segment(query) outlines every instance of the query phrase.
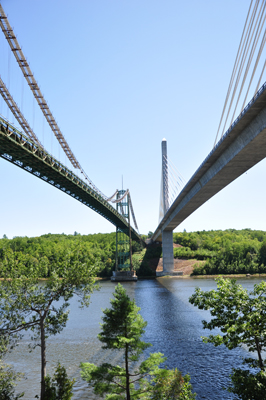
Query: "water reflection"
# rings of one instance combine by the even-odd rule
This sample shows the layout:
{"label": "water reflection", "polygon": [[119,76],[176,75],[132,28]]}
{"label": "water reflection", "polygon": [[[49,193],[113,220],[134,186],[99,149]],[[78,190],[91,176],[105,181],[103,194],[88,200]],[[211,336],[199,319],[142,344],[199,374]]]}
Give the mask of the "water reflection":
{"label": "water reflection", "polygon": [[[228,399],[233,398],[221,389],[228,384],[228,378],[231,367],[239,364],[242,350],[230,351],[223,347],[215,348],[210,344],[204,344],[201,339],[201,336],[206,334],[202,328],[202,319],[208,319],[209,315],[207,312],[199,310],[188,303],[188,297],[194,292],[195,284],[198,285],[198,281],[162,279],[158,281],[157,300],[153,297],[155,304],[151,304],[146,300],[146,306],[142,312],[143,317],[147,320],[149,314],[153,313],[153,318],[149,322],[146,333],[146,339],[154,344],[154,350],[163,352],[168,357],[167,364],[170,368],[178,367],[184,373],[190,373],[194,390],[198,393],[198,399]],[[204,290],[210,289],[214,287],[214,282],[202,282],[201,280],[200,285]]]}
{"label": "water reflection", "polygon": [[[203,310],[199,310],[187,301],[197,285],[204,290],[210,290],[217,287],[214,279],[161,279],[124,283],[130,298],[135,298],[143,317],[148,323],[144,339],[154,345],[146,352],[153,352],[160,351],[168,357],[167,364],[170,368],[178,367],[183,373],[190,373],[193,386],[198,395],[196,399],[223,400],[234,398],[222,388],[228,385],[231,368],[241,365],[241,357],[246,355],[245,349],[238,349],[231,351],[221,346],[216,348],[212,345],[202,343],[200,336],[208,334],[202,328],[202,319],[209,319],[209,313]],[[108,281],[103,281],[101,290],[93,294],[91,303],[88,309],[79,309],[77,299],[72,299],[69,320],[66,327],[61,334],[48,339],[47,364],[48,373],[52,375],[58,360],[67,368],[68,375],[77,379],[74,388],[73,400],[96,399],[92,392],[80,378],[79,369],[80,362],[87,362],[100,363],[105,361],[121,363],[121,356],[101,349],[101,344],[97,338],[100,328],[102,309],[109,307],[115,285]],[[19,346],[8,355],[6,361],[14,364],[17,371],[25,371],[28,380],[19,382],[18,391],[25,391],[25,400],[31,400],[39,393],[40,365],[40,352],[37,347],[32,353],[28,353],[29,335],[25,335]],[[249,289],[253,288],[254,283],[260,283],[259,279],[242,279],[238,281]]]}

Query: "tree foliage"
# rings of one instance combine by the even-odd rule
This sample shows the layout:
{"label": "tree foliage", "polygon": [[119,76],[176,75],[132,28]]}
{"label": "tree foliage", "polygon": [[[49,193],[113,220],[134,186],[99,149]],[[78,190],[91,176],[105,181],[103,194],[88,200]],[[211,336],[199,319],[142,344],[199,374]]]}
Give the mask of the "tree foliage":
{"label": "tree foliage", "polygon": [[[194,268],[193,275],[236,274],[252,274],[266,272],[266,232],[247,229],[241,230],[228,229],[224,231],[219,230],[213,231],[182,232],[173,234],[174,243],[180,245],[174,248],[174,257],[181,259],[188,259],[205,260]],[[41,271],[43,278],[49,277],[55,270],[60,273],[60,267],[62,263],[62,255],[79,245],[82,249],[84,256],[95,260],[100,266],[98,277],[110,277],[115,268],[116,238],[115,233],[105,234],[81,235],[74,231],[74,235],[56,234],[49,234],[34,238],[22,237],[6,238],[0,239],[0,277],[7,277],[10,272],[8,260],[13,260],[13,265],[21,265],[29,274],[37,268]],[[161,246],[154,244],[144,249],[140,243],[132,241],[133,266],[139,276],[153,275],[157,260],[163,255]],[[142,236],[147,239],[147,234]],[[43,268],[39,268],[41,263]]]}
{"label": "tree foliage", "polygon": [[206,262],[194,268],[193,275],[234,274],[250,274],[266,272],[265,250],[266,246],[266,232],[262,231],[254,231],[249,229],[239,230],[229,229],[224,231],[219,230],[217,231],[188,232],[176,233],[173,234],[174,242],[182,246],[174,249],[174,256],[179,258],[205,260]]}
{"label": "tree foliage", "polygon": [[[60,275],[65,253],[73,250],[79,245],[85,260],[87,258],[92,259],[99,264],[98,276],[103,277],[111,276],[112,272],[115,268],[116,239],[116,233],[104,234],[81,235],[74,231],[74,235],[56,234],[49,234],[31,238],[25,237],[15,237],[12,239],[0,239],[0,278],[8,277],[11,265],[9,260],[12,260],[12,265],[24,267],[25,273],[29,274],[37,268],[41,274],[40,278],[47,278],[55,271]],[[141,252],[142,246],[133,240],[132,245],[133,252]]]}
{"label": "tree foliage", "polygon": [[190,303],[198,307],[199,309],[210,310],[212,318],[209,322],[203,320],[203,328],[211,330],[219,328],[222,334],[211,335],[207,337],[203,337],[204,342],[208,343],[212,343],[216,346],[223,344],[230,350],[239,346],[243,345],[251,352],[257,354],[257,359],[251,358],[244,359],[245,365],[249,365],[249,370],[235,369],[232,378],[233,385],[230,390],[245,399],[261,399],[264,397],[259,397],[262,391],[266,392],[265,366],[265,360],[263,360],[263,353],[266,349],[266,282],[264,281],[255,285],[253,290],[249,292],[234,280],[219,278],[217,281],[217,290],[213,290],[206,292],[202,291],[200,288],[196,288],[195,292],[189,299]]}
{"label": "tree foliage", "polygon": [[[20,373],[16,373],[12,367],[6,364],[2,360],[4,355],[13,348],[16,343],[16,338],[10,338],[6,332],[1,332],[0,335],[0,400],[17,400],[22,397],[23,397],[24,393],[22,393],[15,395],[15,390],[16,382],[24,375]],[[1,326],[3,319],[4,314],[4,310],[0,308],[0,326]]]}
{"label": "tree foliage", "polygon": [[37,269],[41,275],[38,277],[43,278],[49,277],[56,271],[60,276],[62,267],[64,269],[64,255],[68,252],[74,251],[77,246],[80,248],[80,252],[83,256],[85,263],[87,258],[98,263],[100,267],[98,275],[111,275],[111,271],[115,266],[115,234],[79,235],[66,235],[49,234],[34,238],[22,237],[16,237],[12,239],[0,239],[0,278],[8,277],[10,270],[14,267],[23,267],[25,274],[30,274]]}
{"label": "tree foliage", "polygon": [[233,393],[237,395],[243,400],[261,400],[265,399],[266,387],[266,375],[265,371],[260,371],[256,373],[248,370],[239,369],[233,369],[233,374],[231,375],[232,385],[228,390]]}
{"label": "tree foliage", "polygon": [[76,379],[69,379],[67,375],[65,367],[58,363],[53,379],[49,375],[45,377],[45,391],[44,400],[70,400],[73,395],[72,389]]}
{"label": "tree foliage", "polygon": [[[88,306],[91,292],[95,289],[95,277],[98,267],[91,262],[88,258],[84,258],[82,248],[78,247],[61,254],[60,265],[57,270],[51,272],[49,279],[41,284],[38,282],[41,271],[37,268],[29,274],[25,274],[26,269],[23,264],[9,266],[8,261],[6,265],[9,271],[8,276],[12,278],[4,279],[0,286],[0,308],[1,312],[0,329],[0,335],[12,336],[30,329],[32,333],[33,347],[40,346],[41,350],[41,400],[43,400],[45,391],[46,361],[46,340],[48,336],[60,333],[65,326],[68,318],[68,311],[69,301],[76,293],[82,306]],[[39,262],[39,268],[44,268],[43,263]]]}
{"label": "tree foliage", "polygon": [[149,399],[152,400],[191,400],[196,399],[196,394],[192,392],[192,386],[190,383],[190,379],[189,375],[182,376],[181,372],[177,369],[170,370],[168,369],[161,369],[158,375],[154,380],[154,385],[151,393]]}
{"label": "tree foliage", "polygon": [[[104,311],[102,330],[98,337],[103,344],[103,349],[112,349],[123,353],[124,366],[113,365],[109,363],[104,363],[99,366],[88,363],[81,363],[81,374],[83,378],[94,386],[95,393],[102,396],[105,395],[105,399],[109,400],[134,399],[148,399],[161,400],[174,398],[177,399],[195,399],[188,385],[184,385],[184,390],[187,389],[187,397],[176,396],[182,392],[183,384],[188,382],[189,378],[187,376],[184,381],[179,372],[160,368],[159,365],[166,360],[161,353],[156,353],[150,354],[148,358],[143,361],[137,367],[140,356],[151,345],[141,340],[141,337],[145,330],[147,324],[138,312],[140,309],[136,306],[135,301],[130,299],[122,285],[118,284],[114,294],[114,299],[111,300],[111,308]],[[166,397],[173,394],[177,397]]]}
{"label": "tree foliage", "polygon": [[24,393],[16,394],[15,393],[15,387],[16,381],[20,379],[21,375],[14,372],[14,371],[10,366],[5,364],[0,361],[0,400],[17,400],[23,397]]}

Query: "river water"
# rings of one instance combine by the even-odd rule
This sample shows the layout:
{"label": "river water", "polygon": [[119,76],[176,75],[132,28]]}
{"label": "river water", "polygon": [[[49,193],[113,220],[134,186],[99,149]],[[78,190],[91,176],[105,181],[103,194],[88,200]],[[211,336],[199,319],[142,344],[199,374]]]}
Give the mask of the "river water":
{"label": "river water", "polygon": [[[197,394],[197,400],[225,400],[233,399],[232,395],[222,388],[228,386],[230,373],[233,367],[241,366],[241,357],[246,356],[247,352],[242,348],[229,351],[224,346],[215,347],[210,344],[204,344],[201,339],[202,335],[207,335],[207,331],[202,329],[202,319],[209,320],[210,316],[209,312],[197,309],[187,301],[197,285],[204,290],[210,290],[216,288],[215,279],[196,279],[160,278],[158,279],[123,283],[130,297],[135,299],[137,304],[141,309],[140,313],[148,323],[145,334],[143,339],[153,345],[147,352],[162,352],[167,358],[166,365],[170,368],[177,368],[184,374],[189,373],[194,390]],[[92,390],[80,377],[79,362],[90,362],[99,364],[103,362],[122,363],[122,359],[108,350],[101,350],[101,344],[97,338],[100,328],[102,309],[109,307],[115,284],[109,281],[102,281],[100,290],[93,293],[90,306],[86,309],[80,309],[76,298],[72,299],[70,309],[69,320],[66,327],[61,334],[49,338],[47,344],[47,373],[52,375],[58,361],[67,368],[68,376],[76,378],[73,400],[97,399]],[[37,348],[30,353],[27,348],[30,341],[30,335],[25,335],[18,346],[6,357],[5,361],[13,365],[17,371],[24,372],[26,377],[18,383],[17,390],[25,392],[24,400],[33,400],[36,394],[39,394],[40,383],[40,349]],[[252,289],[254,284],[262,279],[242,279],[237,281],[247,288]]]}

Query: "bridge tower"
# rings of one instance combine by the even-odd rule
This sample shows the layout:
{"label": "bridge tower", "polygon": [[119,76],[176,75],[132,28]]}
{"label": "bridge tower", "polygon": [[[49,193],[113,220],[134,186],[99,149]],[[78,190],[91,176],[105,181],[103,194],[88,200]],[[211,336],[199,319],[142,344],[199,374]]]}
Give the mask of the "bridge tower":
{"label": "bridge tower", "polygon": [[129,234],[126,234],[125,231],[118,228],[116,230],[116,271],[130,268],[130,272],[133,270],[132,265],[132,248],[131,243],[130,216],[129,203],[128,194],[124,197],[126,190],[119,190],[117,193],[117,199],[122,198],[121,202],[116,203],[116,209],[128,220],[129,226]]}
{"label": "bridge tower", "polygon": [[[125,190],[118,190],[116,198],[116,208],[128,221],[128,232],[124,229],[116,228],[116,267],[111,278],[112,281],[137,281],[137,276],[133,270],[132,261],[132,249],[131,236],[130,221],[129,192]],[[121,201],[118,200],[121,199]]]}
{"label": "bridge tower", "polygon": [[[173,230],[164,230],[162,233],[162,239],[163,261],[163,275],[173,274],[174,270],[174,265],[173,242]],[[162,141],[162,190],[161,197],[162,195],[163,217],[169,208],[169,195],[168,172],[167,148],[167,142],[165,138]]]}

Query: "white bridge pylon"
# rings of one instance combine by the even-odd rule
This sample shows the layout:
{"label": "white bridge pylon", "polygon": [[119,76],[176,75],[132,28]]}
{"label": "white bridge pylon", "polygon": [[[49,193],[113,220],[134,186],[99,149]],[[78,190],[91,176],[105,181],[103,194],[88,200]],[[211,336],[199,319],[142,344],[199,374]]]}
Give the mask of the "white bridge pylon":
{"label": "white bridge pylon", "polygon": [[[160,196],[159,219],[159,223],[163,218],[186,183],[181,175],[170,161],[167,155],[167,142],[165,138],[162,141],[162,170],[161,187]],[[163,272],[156,273],[158,275],[174,275],[174,265],[173,242],[173,230],[164,230],[162,233],[163,264]]]}
{"label": "white bridge pylon", "polygon": [[186,184],[185,180],[169,158],[167,154],[167,142],[165,138],[162,141],[162,162],[161,185],[160,193],[159,216],[159,224],[166,213],[173,203],[185,185]]}

